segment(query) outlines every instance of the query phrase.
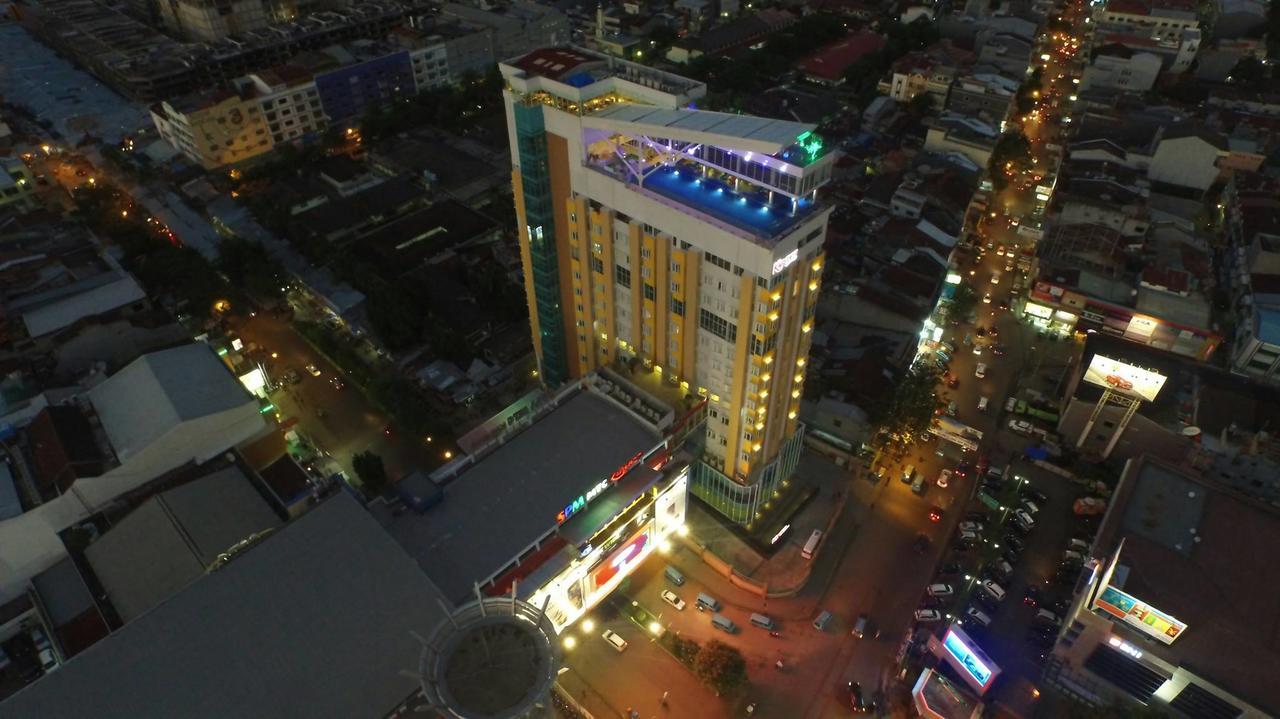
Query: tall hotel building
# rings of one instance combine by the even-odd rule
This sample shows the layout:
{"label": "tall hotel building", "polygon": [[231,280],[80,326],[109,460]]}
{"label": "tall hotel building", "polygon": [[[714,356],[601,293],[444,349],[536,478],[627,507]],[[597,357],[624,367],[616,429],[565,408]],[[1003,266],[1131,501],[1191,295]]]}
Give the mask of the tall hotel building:
{"label": "tall hotel building", "polygon": [[833,160],[809,124],[698,110],[695,103],[707,93],[702,83],[575,47],[541,49],[501,64],[522,256],[534,343],[543,382],[551,388],[603,366],[635,360],[668,383],[708,401],[706,438],[693,473],[693,492],[736,522],[747,524],[797,466],[804,438],[798,414],[824,261],[823,247],[830,210],[817,200],[818,188],[831,178]]}

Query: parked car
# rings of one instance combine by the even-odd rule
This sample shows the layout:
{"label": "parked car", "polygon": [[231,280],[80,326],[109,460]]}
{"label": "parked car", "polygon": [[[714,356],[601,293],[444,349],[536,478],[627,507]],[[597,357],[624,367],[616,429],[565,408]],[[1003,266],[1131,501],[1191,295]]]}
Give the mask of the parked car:
{"label": "parked car", "polygon": [[985,527],[982,523],[975,521],[961,521],[958,526],[960,530],[973,532],[977,533],[982,531]]}
{"label": "parked car", "polygon": [[938,571],[938,576],[951,576],[960,574],[962,568],[960,564],[953,562],[942,564]]}
{"label": "parked car", "polygon": [[1028,606],[1037,607],[1042,599],[1043,594],[1039,586],[1033,585],[1029,585],[1024,594],[1023,603]]}
{"label": "parked car", "polygon": [[625,651],[629,644],[619,635],[611,630],[605,630],[602,635],[603,639],[619,653]]}
{"label": "parked car", "polygon": [[1024,509],[1019,508],[1014,513],[1015,519],[1029,527],[1034,527],[1035,521],[1031,514]]}
{"label": "parked car", "polygon": [[965,613],[966,617],[972,620],[982,627],[988,627],[991,623],[991,617],[976,607],[970,606]]}
{"label": "parked car", "polygon": [[915,611],[914,616],[915,621],[922,623],[930,623],[940,621],[942,618],[942,613],[935,609],[919,609]]}
{"label": "parked car", "polygon": [[1025,495],[1031,498],[1039,504],[1044,505],[1048,503],[1049,497],[1044,493],[1031,487],[1027,487],[1023,491]]}
{"label": "parked car", "polygon": [[1025,550],[1025,542],[1019,537],[1011,533],[1007,533],[1002,537],[1001,541],[1009,547],[1020,553]]}
{"label": "parked car", "polygon": [[1061,625],[1061,618],[1051,611],[1044,609],[1040,609],[1036,614],[1033,620],[1036,625],[1043,627],[1051,627],[1055,629]]}
{"label": "parked car", "polygon": [[952,475],[952,470],[948,469],[942,469],[938,477],[936,483],[939,488],[946,488],[949,486],[949,482]]}
{"label": "parked car", "polygon": [[922,554],[926,552],[930,546],[930,542],[927,536],[923,534],[918,534],[912,545],[913,549],[918,553]]}
{"label": "parked car", "polygon": [[1008,423],[1008,428],[1015,433],[1022,435],[1030,435],[1034,428],[1032,424],[1024,420],[1014,419],[1010,419]]}
{"label": "parked car", "polygon": [[669,590],[663,590],[661,593],[662,600],[671,606],[678,610],[682,610],[686,607],[686,602],[673,592]]}
{"label": "parked car", "polygon": [[928,585],[926,592],[929,596],[940,597],[946,597],[954,594],[954,589],[951,584],[940,583]]}
{"label": "parked car", "polygon": [[313,364],[306,364],[305,369],[310,375],[314,377],[318,377],[322,375],[322,372]]}
{"label": "parked car", "polygon": [[1002,558],[1011,565],[1016,565],[1019,561],[1021,557],[1021,553],[1011,548],[1007,548],[1001,555]]}

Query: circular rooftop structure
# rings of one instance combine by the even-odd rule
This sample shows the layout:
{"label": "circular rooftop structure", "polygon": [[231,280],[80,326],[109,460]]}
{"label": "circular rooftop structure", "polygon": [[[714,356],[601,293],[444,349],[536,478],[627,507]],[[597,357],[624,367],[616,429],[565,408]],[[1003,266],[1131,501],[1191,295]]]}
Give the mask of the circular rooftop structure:
{"label": "circular rooftop structure", "polygon": [[550,619],[538,608],[525,602],[506,597],[481,599],[458,608],[425,640],[418,666],[423,695],[437,710],[462,719],[514,719],[548,716],[552,688],[560,663],[556,631]]}

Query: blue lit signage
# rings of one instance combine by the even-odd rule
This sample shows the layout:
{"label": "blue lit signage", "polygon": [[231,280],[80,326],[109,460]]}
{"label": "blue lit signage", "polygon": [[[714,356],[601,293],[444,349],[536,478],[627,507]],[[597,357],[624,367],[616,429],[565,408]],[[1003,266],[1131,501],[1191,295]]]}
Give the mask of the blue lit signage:
{"label": "blue lit signage", "polygon": [[953,660],[952,664],[967,675],[966,679],[980,692],[985,691],[990,685],[999,671],[985,654],[975,647],[970,645],[968,638],[961,635],[956,628],[949,628],[943,640],[943,647]]}

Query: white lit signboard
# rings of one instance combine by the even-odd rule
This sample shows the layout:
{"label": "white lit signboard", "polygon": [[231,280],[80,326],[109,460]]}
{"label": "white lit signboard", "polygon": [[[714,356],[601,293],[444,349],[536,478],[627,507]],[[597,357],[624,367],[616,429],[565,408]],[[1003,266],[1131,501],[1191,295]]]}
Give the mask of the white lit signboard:
{"label": "white lit signboard", "polygon": [[1025,304],[1025,311],[1027,314],[1045,319],[1049,319],[1052,315],[1052,309],[1044,306],[1029,302]]}
{"label": "white lit signboard", "polygon": [[946,276],[945,281],[947,284],[954,285],[958,285],[962,280],[961,274],[956,273],[948,273]]}
{"label": "white lit signboard", "polygon": [[1084,376],[1084,380],[1092,384],[1113,390],[1146,401],[1153,401],[1166,381],[1166,377],[1155,372],[1150,371],[1100,355],[1095,354]]}
{"label": "white lit signboard", "polygon": [[1170,645],[1186,629],[1186,625],[1175,618],[1147,605],[1134,597],[1112,586],[1105,586],[1094,600],[1094,608],[1099,609],[1150,636]]}
{"label": "white lit signboard", "polygon": [[963,679],[980,694],[984,693],[991,685],[1000,672],[999,667],[976,646],[972,639],[959,628],[953,626],[948,628],[942,642],[942,647],[945,652],[943,658],[957,670]]}
{"label": "white lit signboard", "polygon": [[1158,320],[1152,318],[1136,315],[1131,318],[1127,328],[1128,332],[1141,335],[1147,337],[1151,335],[1159,324]]}
{"label": "white lit signboard", "polygon": [[772,266],[772,274],[777,275],[796,262],[799,258],[798,249],[794,249],[786,255],[775,260]]}

